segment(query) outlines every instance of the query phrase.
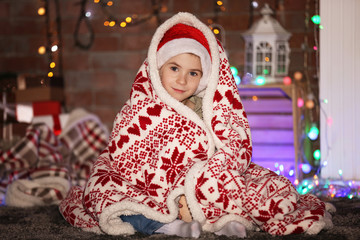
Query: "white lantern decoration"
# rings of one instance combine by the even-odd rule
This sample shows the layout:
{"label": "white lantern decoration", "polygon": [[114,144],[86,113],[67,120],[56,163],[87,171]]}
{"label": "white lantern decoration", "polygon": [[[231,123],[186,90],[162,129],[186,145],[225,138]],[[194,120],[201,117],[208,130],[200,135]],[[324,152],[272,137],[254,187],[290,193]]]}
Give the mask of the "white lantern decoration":
{"label": "white lantern decoration", "polygon": [[283,83],[283,77],[287,76],[289,63],[290,62],[289,57],[290,52],[288,40],[290,38],[291,34],[282,27],[277,20],[272,17],[273,12],[267,3],[261,10],[262,18],[255,22],[247,31],[242,34],[245,41],[245,74],[252,74],[253,78],[261,77],[265,78],[265,83]]}

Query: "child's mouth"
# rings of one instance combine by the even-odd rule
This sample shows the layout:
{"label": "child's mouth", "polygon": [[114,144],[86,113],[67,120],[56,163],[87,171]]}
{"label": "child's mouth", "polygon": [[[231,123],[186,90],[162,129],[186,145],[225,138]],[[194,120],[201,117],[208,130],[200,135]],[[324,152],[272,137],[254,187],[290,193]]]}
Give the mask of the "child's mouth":
{"label": "child's mouth", "polygon": [[180,93],[182,93],[186,91],[184,90],[173,88],[174,91]]}

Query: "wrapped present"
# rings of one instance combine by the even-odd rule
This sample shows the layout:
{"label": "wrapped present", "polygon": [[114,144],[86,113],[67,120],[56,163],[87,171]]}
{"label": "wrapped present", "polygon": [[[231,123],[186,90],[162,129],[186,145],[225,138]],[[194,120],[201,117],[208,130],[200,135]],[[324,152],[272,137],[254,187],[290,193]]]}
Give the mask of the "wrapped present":
{"label": "wrapped present", "polygon": [[59,115],[61,112],[61,103],[57,101],[44,101],[42,102],[22,103],[16,104],[16,117],[19,122],[32,122],[33,118],[37,116],[52,115]]}
{"label": "wrapped present", "polygon": [[60,134],[61,130],[61,121],[65,121],[67,117],[62,117],[63,120],[60,119],[61,109],[61,103],[57,101],[42,101],[44,102],[22,103],[16,104],[16,115],[17,121],[22,122],[30,123],[39,122],[43,122],[52,128],[56,135]]}

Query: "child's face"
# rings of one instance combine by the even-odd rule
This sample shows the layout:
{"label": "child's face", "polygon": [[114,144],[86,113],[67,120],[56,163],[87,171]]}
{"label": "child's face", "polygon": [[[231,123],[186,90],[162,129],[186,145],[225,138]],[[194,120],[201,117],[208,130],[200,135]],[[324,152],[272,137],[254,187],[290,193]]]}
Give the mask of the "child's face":
{"label": "child's face", "polygon": [[202,71],[201,62],[199,57],[193,54],[187,53],[183,53],[175,56],[166,61],[160,69],[160,75],[163,87],[166,89],[169,94],[180,102],[192,96],[196,91],[202,76]]}

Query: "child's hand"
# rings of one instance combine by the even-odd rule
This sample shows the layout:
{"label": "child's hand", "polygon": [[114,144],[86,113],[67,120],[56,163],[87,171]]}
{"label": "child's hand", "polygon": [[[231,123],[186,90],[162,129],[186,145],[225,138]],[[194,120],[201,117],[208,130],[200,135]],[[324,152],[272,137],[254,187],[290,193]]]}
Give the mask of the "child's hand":
{"label": "child's hand", "polygon": [[185,222],[191,222],[192,220],[191,212],[190,211],[187,205],[187,204],[186,200],[185,195],[182,195],[179,200],[179,219],[184,221]]}

